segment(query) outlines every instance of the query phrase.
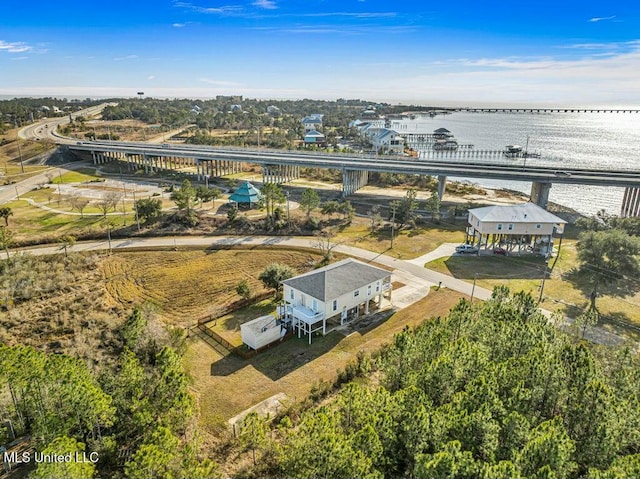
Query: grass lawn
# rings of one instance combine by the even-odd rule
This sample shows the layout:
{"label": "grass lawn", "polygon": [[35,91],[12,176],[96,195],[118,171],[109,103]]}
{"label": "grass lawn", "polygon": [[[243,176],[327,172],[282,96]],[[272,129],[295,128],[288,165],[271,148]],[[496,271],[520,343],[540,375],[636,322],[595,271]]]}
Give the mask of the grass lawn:
{"label": "grass lawn", "polygon": [[[301,273],[310,269],[320,260],[319,255],[302,251],[289,251],[282,249],[252,248],[244,249],[196,251],[185,251],[129,252],[113,255],[102,264],[107,290],[114,299],[125,305],[149,302],[155,305],[159,314],[168,322],[184,326],[193,325],[197,319],[217,311],[240,298],[234,289],[241,280],[246,279],[253,294],[259,294],[265,290],[258,276],[269,263],[276,262],[288,264]],[[232,318],[228,326],[235,328]]]}
{"label": "grass lawn", "polygon": [[257,403],[283,391],[293,401],[300,401],[307,397],[313,385],[320,380],[330,381],[362,350],[369,352],[377,349],[405,327],[419,324],[429,317],[445,315],[461,296],[455,292],[444,289],[439,291],[432,291],[427,297],[411,306],[395,313],[386,321],[371,329],[353,333],[346,337],[338,332],[333,332],[324,337],[314,337],[313,344],[309,346],[306,338],[294,338],[246,361],[234,355],[223,356],[201,339],[192,334],[184,361],[187,368],[194,380],[193,387],[198,399],[201,425],[211,432],[225,427],[228,419]]}
{"label": "grass lawn", "polygon": [[435,225],[420,226],[397,233],[394,239],[394,249],[390,250],[390,243],[391,235],[389,230],[381,230],[371,235],[368,221],[360,219],[336,235],[335,241],[377,252],[402,259],[411,259],[422,255],[431,251],[443,243],[464,242],[464,232],[463,227],[452,227],[441,225]]}
{"label": "grass lawn", "polygon": [[[447,274],[457,278],[472,281],[477,273],[477,285],[491,290],[496,285],[506,285],[513,291],[528,291],[537,299],[540,294],[540,288],[544,267],[544,260],[540,257],[511,256],[507,257],[487,255],[489,256],[453,256],[436,260],[425,265],[427,268]],[[560,311],[572,317],[578,315],[589,306],[589,295],[593,288],[592,278],[577,272],[578,263],[575,242],[564,240],[557,263],[553,258],[548,265],[553,268],[551,275],[545,282],[543,308],[553,311]],[[601,284],[597,305],[602,315],[640,324],[640,292],[626,289],[627,285]]]}
{"label": "grass lawn", "polygon": [[276,309],[276,303],[271,299],[266,299],[255,304],[242,308],[227,315],[221,317],[205,325],[213,331],[218,334],[234,346],[243,346],[240,325],[248,321],[270,314],[275,313]]}
{"label": "grass lawn", "polygon": [[96,170],[93,168],[82,168],[77,170],[68,172],[61,175],[55,176],[52,180],[52,184],[64,183],[77,183],[88,182],[96,180],[102,180],[102,178],[96,175]]}

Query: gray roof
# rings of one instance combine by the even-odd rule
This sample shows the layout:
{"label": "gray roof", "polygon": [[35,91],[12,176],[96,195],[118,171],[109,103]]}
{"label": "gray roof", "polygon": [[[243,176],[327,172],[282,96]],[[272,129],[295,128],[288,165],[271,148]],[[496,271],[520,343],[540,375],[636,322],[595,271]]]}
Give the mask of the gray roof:
{"label": "gray roof", "polygon": [[256,334],[262,333],[266,330],[278,326],[277,320],[274,316],[270,315],[266,315],[244,323],[241,325],[251,330]]}
{"label": "gray roof", "polygon": [[391,275],[391,272],[349,258],[287,280],[282,283],[324,302],[330,301],[376,281],[381,280]]}
{"label": "gray roof", "polygon": [[484,222],[542,223],[561,224],[566,224],[566,221],[550,213],[543,208],[533,203],[529,202],[525,204],[497,206],[488,206],[469,210],[475,217]]}

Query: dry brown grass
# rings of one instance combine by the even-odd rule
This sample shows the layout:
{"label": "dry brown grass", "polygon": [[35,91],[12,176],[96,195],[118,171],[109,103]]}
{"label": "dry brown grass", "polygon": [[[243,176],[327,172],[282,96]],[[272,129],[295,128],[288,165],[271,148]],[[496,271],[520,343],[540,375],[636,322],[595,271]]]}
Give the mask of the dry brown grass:
{"label": "dry brown grass", "polygon": [[233,355],[223,356],[204,341],[192,334],[185,360],[186,367],[194,379],[194,390],[197,395],[200,408],[201,426],[213,434],[226,426],[226,420],[257,403],[283,391],[293,402],[305,400],[314,384],[321,380],[330,381],[362,350],[369,352],[378,349],[406,326],[414,326],[433,316],[445,315],[461,296],[453,291],[444,290],[432,291],[427,297],[411,306],[395,313],[384,322],[368,330],[353,333],[346,337],[336,331],[324,337],[315,337],[311,346],[307,345],[307,340],[294,338],[249,360],[243,360]]}
{"label": "dry brown grass", "polygon": [[238,283],[245,278],[248,282],[251,290],[255,295],[265,290],[258,277],[267,264],[277,262],[288,264],[300,272],[308,270],[319,260],[319,256],[307,252],[263,249],[256,248],[244,250],[181,251],[133,252],[114,255],[102,264],[102,272],[108,293],[122,305],[149,302],[155,305],[159,313],[169,322],[184,326],[193,324],[194,320],[221,308],[239,298],[235,290]]}

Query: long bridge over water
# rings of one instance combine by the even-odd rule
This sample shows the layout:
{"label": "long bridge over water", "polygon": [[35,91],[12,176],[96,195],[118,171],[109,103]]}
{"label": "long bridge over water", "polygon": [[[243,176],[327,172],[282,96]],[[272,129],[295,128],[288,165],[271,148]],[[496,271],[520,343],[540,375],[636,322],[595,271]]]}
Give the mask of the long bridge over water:
{"label": "long bridge over water", "polygon": [[508,107],[504,108],[486,108],[480,107],[478,108],[465,107],[461,108],[454,108],[448,111],[461,111],[483,113],[640,113],[640,109],[594,108],[512,108]]}
{"label": "long bridge over water", "polygon": [[77,153],[89,154],[96,164],[117,161],[123,162],[130,170],[144,169],[145,173],[160,171],[186,171],[202,182],[206,177],[219,176],[240,172],[243,163],[261,165],[264,183],[285,183],[299,177],[300,167],[335,169],[342,171],[343,196],[348,196],[367,184],[369,172],[379,172],[437,176],[439,181],[438,192],[441,198],[444,193],[448,176],[468,178],[482,178],[531,182],[531,201],[543,207],[547,206],[551,186],[556,183],[604,186],[626,188],[620,216],[640,216],[640,171],[571,168],[559,170],[555,167],[520,164],[509,164],[486,161],[495,157],[490,155],[473,157],[473,162],[467,154],[458,156],[450,152],[440,159],[421,159],[397,156],[381,156],[258,149],[222,148],[194,145],[153,144],[133,142],[90,141],[68,144],[69,149]]}

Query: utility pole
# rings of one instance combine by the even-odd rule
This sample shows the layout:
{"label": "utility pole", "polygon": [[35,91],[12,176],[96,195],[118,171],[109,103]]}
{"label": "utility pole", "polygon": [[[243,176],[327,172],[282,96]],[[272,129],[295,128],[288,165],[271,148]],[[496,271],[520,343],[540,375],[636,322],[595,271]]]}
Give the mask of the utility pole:
{"label": "utility pole", "polygon": [[474,273],[474,278],[470,299],[471,304],[473,301],[476,284],[478,273],[476,273],[478,272]]}
{"label": "utility pole", "polygon": [[19,139],[18,138],[17,142],[19,154],[20,161],[21,171],[23,174],[25,172],[24,168],[22,150],[21,152],[21,147]]}
{"label": "utility pole", "polygon": [[542,280],[540,289],[540,293],[538,301],[538,303],[541,303],[543,299],[543,293],[547,274],[548,264],[548,260],[545,260],[545,261]]}
{"label": "utility pole", "polygon": [[287,212],[287,224],[289,228],[290,226],[290,206],[289,199],[290,193],[289,191],[285,191],[284,193],[286,198]]}
{"label": "utility pole", "polygon": [[395,227],[396,204],[392,205],[392,216],[391,235],[391,240],[390,249],[393,249],[394,242],[395,228]]}

